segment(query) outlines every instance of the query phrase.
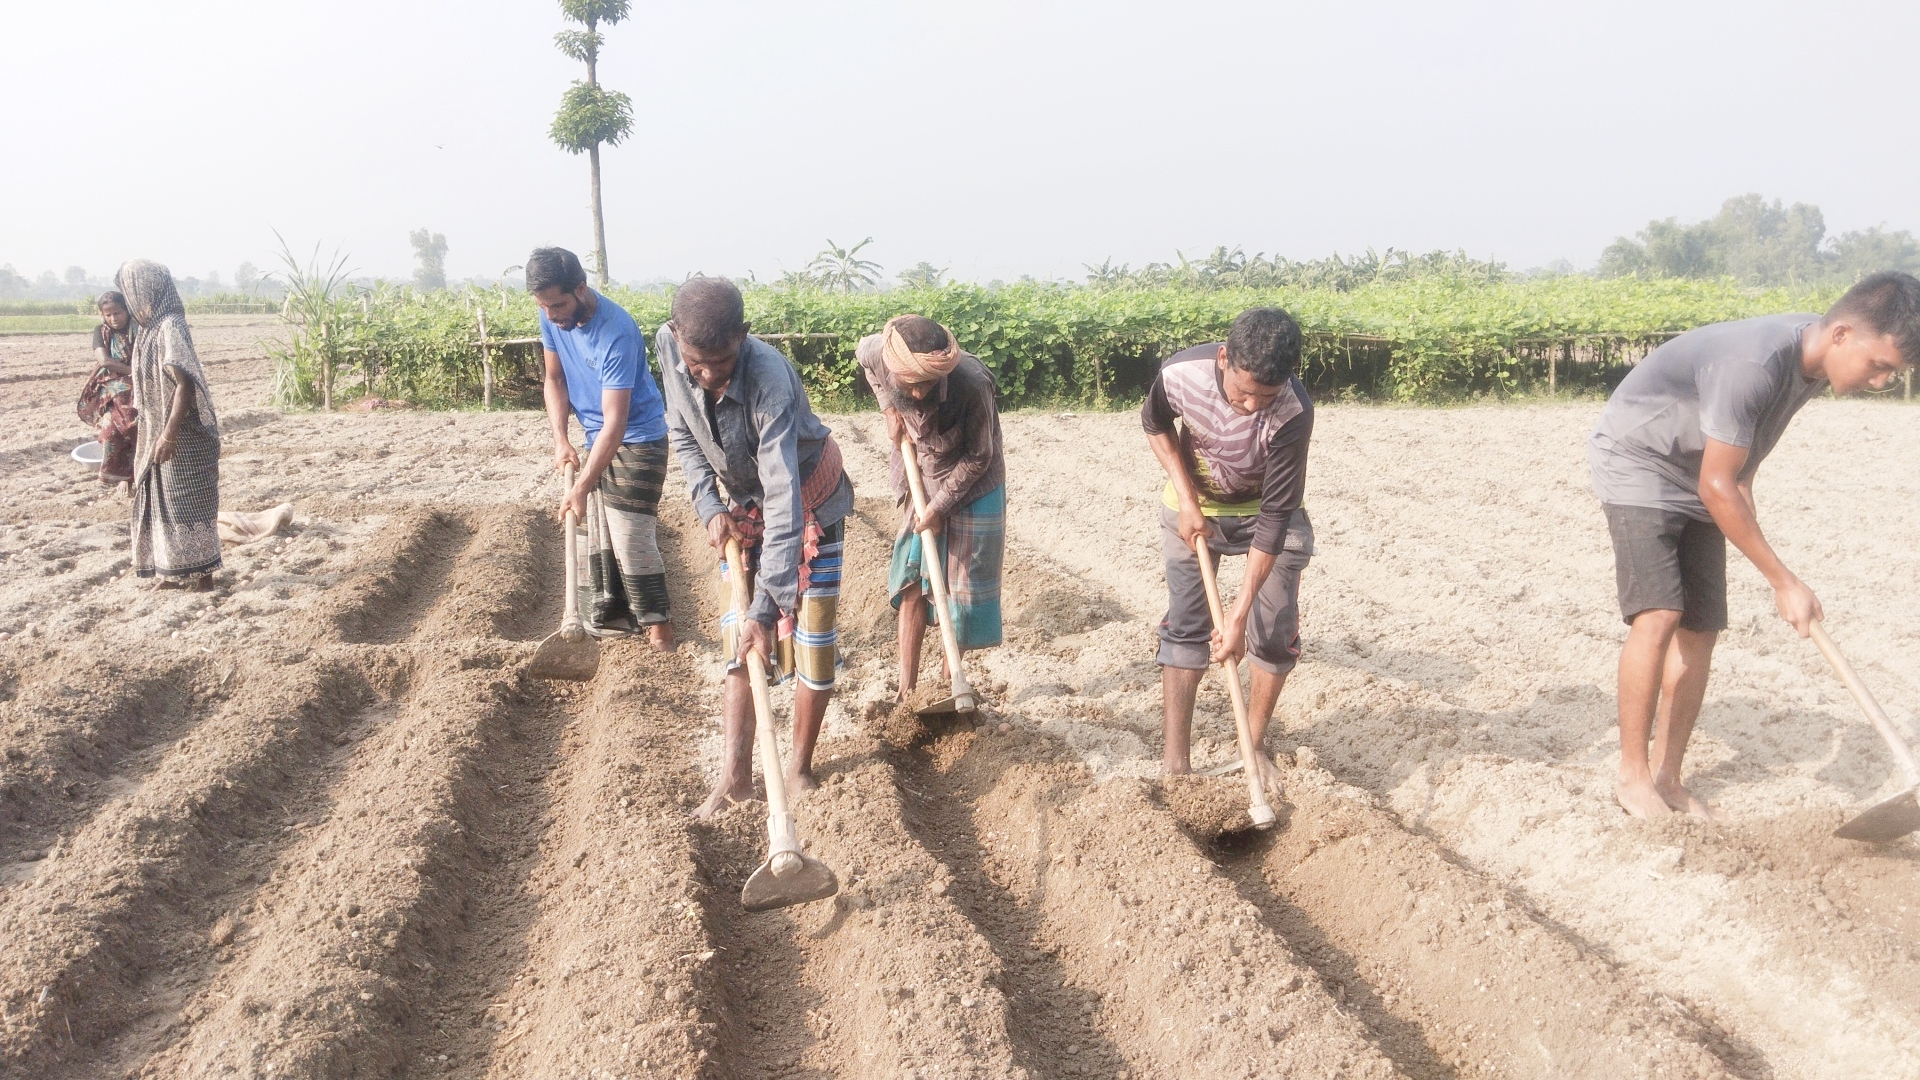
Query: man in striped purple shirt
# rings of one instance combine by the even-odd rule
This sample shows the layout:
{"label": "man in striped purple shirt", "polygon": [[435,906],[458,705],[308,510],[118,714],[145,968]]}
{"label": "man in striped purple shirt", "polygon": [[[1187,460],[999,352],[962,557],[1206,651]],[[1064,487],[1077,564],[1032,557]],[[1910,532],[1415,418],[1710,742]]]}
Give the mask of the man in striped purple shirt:
{"label": "man in striped purple shirt", "polygon": [[[1160,520],[1170,607],[1159,628],[1165,725],[1164,773],[1190,773],[1191,720],[1199,682],[1209,663],[1247,656],[1253,669],[1249,722],[1257,769],[1268,786],[1278,789],[1278,771],[1260,747],[1279,695],[1300,654],[1297,586],[1313,551],[1312,527],[1302,504],[1314,407],[1296,373],[1301,353],[1301,331],[1291,316],[1278,308],[1254,308],[1237,316],[1225,341],[1186,349],[1165,360],[1142,407],[1142,421],[1150,444],[1168,477]],[[1213,556],[1247,555],[1244,583],[1221,628],[1213,626],[1194,544],[1204,534]]]}

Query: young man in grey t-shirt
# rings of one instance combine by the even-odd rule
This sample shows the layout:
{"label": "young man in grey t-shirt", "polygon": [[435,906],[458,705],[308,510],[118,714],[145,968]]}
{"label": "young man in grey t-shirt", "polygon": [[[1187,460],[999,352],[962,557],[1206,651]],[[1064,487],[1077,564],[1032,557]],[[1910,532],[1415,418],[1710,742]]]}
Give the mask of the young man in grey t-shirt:
{"label": "young man in grey t-shirt", "polygon": [[1618,669],[1618,712],[1623,757],[1615,794],[1625,811],[1645,819],[1679,811],[1710,817],[1709,807],[1680,784],[1682,759],[1704,696],[1716,634],[1727,626],[1725,546],[1729,539],[1773,585],[1778,612],[1804,637],[1823,613],[1816,597],[1776,556],[1757,524],[1752,477],[1797,411],[1825,387],[1840,396],[1863,389],[1881,390],[1920,357],[1920,280],[1903,273],[1881,273],[1864,278],[1824,315],[1778,315],[1702,327],[1668,342],[1642,361],[1613,394],[1588,443],[1594,490],[1603,502],[1615,555],[1619,603],[1630,628]]}

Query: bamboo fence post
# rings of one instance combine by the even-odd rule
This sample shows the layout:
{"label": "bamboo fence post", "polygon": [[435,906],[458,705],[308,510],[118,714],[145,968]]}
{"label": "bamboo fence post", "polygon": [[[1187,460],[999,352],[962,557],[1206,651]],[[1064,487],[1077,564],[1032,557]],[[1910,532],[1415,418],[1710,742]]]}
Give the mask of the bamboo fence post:
{"label": "bamboo fence post", "polygon": [[323,411],[331,411],[333,407],[331,394],[332,354],[330,322],[323,320],[321,326],[321,382]]}
{"label": "bamboo fence post", "polygon": [[1559,350],[1550,348],[1548,354],[1548,379],[1549,397],[1557,396],[1557,367]]}
{"label": "bamboo fence post", "polygon": [[490,410],[493,384],[493,368],[491,360],[484,304],[479,307],[477,314],[480,339],[481,362],[483,371],[483,410]]}
{"label": "bamboo fence post", "polygon": [[1908,401],[1912,400],[1913,372],[1910,367],[1903,375],[1903,399]]}

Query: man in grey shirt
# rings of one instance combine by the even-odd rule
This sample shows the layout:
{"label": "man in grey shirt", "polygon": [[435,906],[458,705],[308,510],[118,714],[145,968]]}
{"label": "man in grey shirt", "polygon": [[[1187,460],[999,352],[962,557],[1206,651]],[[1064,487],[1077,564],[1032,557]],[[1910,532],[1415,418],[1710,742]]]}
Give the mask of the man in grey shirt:
{"label": "man in grey shirt", "polygon": [[813,749],[834,685],[837,644],[836,620],[845,517],[853,505],[853,490],[830,432],[812,411],[796,369],[784,355],[749,334],[740,292],[724,278],[694,278],[674,293],[670,320],[656,335],[669,437],[688,484],[690,497],[714,547],[724,550],[728,538],[739,538],[747,566],[726,569],[752,575],[752,601],[743,620],[731,610],[723,619],[722,644],[728,663],[723,702],[724,746],[721,778],[694,816],[705,819],[727,804],[751,798],[754,713],[742,659],[748,650],[758,651],[779,680],[798,676],[788,789],[797,794],[817,787],[810,770]]}
{"label": "man in grey shirt", "polygon": [[1702,703],[1717,634],[1727,626],[1725,546],[1729,539],[1773,585],[1778,612],[1804,638],[1823,613],[1816,597],[1777,557],[1758,526],[1752,488],[1754,474],[1800,407],[1826,387],[1839,396],[1867,388],[1882,390],[1920,356],[1920,280],[1898,272],[1864,278],[1822,317],[1810,314],[1778,315],[1708,326],[1684,334],[1655,350],[1617,387],[1590,439],[1588,453],[1594,489],[1603,504],[1615,553],[1618,599],[1629,631],[1618,670],[1618,711],[1622,757],[1615,797],[1627,812],[1646,819],[1680,810],[1707,818],[1710,809],[1680,783],[1683,756]]}

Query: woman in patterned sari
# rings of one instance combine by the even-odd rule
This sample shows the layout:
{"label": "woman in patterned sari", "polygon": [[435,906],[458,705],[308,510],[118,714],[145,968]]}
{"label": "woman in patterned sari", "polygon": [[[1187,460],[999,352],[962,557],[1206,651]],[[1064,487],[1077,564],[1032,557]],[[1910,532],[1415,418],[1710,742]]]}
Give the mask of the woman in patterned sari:
{"label": "woman in patterned sari", "polygon": [[216,415],[185,319],[183,305],[168,269],[156,263],[139,259],[123,265],[115,281],[139,327],[131,355],[134,400],[140,416],[133,470],[132,563],[139,577],[160,576],[159,587],[212,588],[212,573],[221,566],[220,540],[216,529],[220,443]]}
{"label": "woman in patterned sari", "polygon": [[92,342],[96,368],[82,392],[76,409],[81,420],[96,428],[105,452],[99,472],[101,482],[113,485],[131,483],[137,413],[133,398],[130,362],[134,325],[123,294],[110,290],[102,294],[97,303],[102,322],[94,331]]}

